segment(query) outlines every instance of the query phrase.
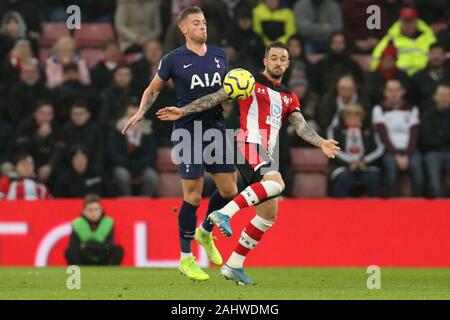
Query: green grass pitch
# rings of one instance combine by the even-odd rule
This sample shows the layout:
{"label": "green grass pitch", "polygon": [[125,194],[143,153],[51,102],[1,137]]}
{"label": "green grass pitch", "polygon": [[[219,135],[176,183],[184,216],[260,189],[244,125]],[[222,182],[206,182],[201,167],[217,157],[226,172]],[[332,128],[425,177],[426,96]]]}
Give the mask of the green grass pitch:
{"label": "green grass pitch", "polygon": [[366,273],[366,268],[247,268],[247,274],[258,284],[250,287],[242,287],[224,279],[218,274],[219,268],[210,268],[206,270],[212,276],[208,282],[193,282],[180,275],[176,269],[147,268],[81,267],[81,290],[68,290],[66,286],[68,275],[65,268],[42,268],[0,267],[0,299],[152,299],[177,300],[194,299],[204,300],[245,299],[268,299],[272,300],[295,299],[450,299],[450,269],[404,268],[381,268],[381,289],[367,289],[367,279],[370,275]]}

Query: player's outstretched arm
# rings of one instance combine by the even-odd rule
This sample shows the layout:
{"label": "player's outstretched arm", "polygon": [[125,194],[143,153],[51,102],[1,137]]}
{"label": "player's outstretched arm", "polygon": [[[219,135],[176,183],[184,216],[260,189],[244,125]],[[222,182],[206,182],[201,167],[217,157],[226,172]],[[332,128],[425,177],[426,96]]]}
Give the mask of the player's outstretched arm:
{"label": "player's outstretched arm", "polygon": [[164,86],[166,82],[160,78],[157,73],[151,82],[144,92],[142,96],[139,109],[137,113],[132,117],[128,120],[125,126],[122,131],[122,134],[125,134],[128,129],[143,119],[144,115],[150,108],[153,104],[159,94],[159,93]]}
{"label": "player's outstretched arm", "polygon": [[338,142],[334,140],[326,140],[319,135],[312,127],[308,125],[306,121],[300,112],[293,112],[289,117],[289,122],[293,125],[298,136],[307,142],[317,147],[321,148],[323,152],[326,156],[330,158],[334,158],[340,149],[338,146]]}
{"label": "player's outstretched arm", "polygon": [[156,114],[159,119],[165,121],[174,121],[179,119],[187,115],[200,112],[205,111],[212,108],[230,98],[226,93],[222,87],[221,89],[214,93],[204,96],[181,108],[173,107],[168,107],[160,109]]}

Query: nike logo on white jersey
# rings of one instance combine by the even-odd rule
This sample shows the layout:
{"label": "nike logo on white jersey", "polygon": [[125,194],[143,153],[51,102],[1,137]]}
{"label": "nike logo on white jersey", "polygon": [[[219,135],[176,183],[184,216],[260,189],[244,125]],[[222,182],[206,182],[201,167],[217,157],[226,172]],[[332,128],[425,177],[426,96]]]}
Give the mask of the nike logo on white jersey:
{"label": "nike logo on white jersey", "polygon": [[184,70],[185,69],[193,65],[191,64],[193,63],[187,65],[183,65]]}

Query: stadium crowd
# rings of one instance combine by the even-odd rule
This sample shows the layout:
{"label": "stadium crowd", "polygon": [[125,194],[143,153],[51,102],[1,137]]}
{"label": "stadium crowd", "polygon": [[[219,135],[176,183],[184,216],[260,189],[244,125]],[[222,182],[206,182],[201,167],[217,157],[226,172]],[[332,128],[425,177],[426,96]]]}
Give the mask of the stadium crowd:
{"label": "stadium crowd", "polygon": [[[80,197],[93,193],[109,197],[139,195],[152,197],[157,195],[159,175],[156,165],[158,148],[170,147],[171,124],[155,120],[155,113],[160,107],[176,105],[176,94],[169,83],[160,94],[147,118],[123,136],[120,132],[125,122],[138,109],[141,94],[157,71],[159,62],[165,53],[185,43],[174,20],[178,12],[188,6],[199,5],[204,10],[208,26],[208,42],[227,48],[229,68],[242,67],[254,72],[261,72],[265,45],[275,40],[283,41],[289,48],[291,64],[283,80],[301,98],[304,117],[322,135],[339,141],[342,151],[328,166],[329,196],[339,196],[398,197],[400,175],[409,176],[413,197],[449,197],[450,170],[450,3],[444,0],[414,1],[388,0],[267,0],[263,1],[227,0],[80,0],[82,27],[94,24],[110,27],[112,37],[105,38],[101,33],[93,43],[77,43],[76,31],[65,29],[66,9],[73,1],[59,0],[2,0],[0,6],[0,199]],[[309,148],[286,124],[280,132],[280,168],[285,176],[290,177],[291,148]],[[231,102],[223,105],[228,128],[239,128],[239,111]],[[369,29],[367,7],[376,4],[380,9],[380,28]],[[63,23],[66,34],[50,40],[45,27]],[[288,184],[285,196],[291,196],[292,188]]]}

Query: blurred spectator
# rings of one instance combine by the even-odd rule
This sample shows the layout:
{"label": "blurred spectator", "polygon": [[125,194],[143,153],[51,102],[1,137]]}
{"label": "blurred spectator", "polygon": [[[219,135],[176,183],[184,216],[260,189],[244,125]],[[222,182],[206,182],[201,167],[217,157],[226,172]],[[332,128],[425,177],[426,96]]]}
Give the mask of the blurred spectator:
{"label": "blurred spectator", "polygon": [[[359,86],[351,75],[343,75],[337,82],[334,89],[327,92],[318,106],[316,113],[316,119],[323,133],[337,126],[342,119],[341,112],[345,109],[347,105],[353,102],[359,102],[364,108],[365,114],[369,115],[371,111],[370,104],[364,96],[358,92]],[[370,117],[366,117],[365,124],[370,124]]]}
{"label": "blurred spectator", "polygon": [[99,92],[110,85],[112,83],[113,75],[114,70],[123,59],[120,53],[119,46],[115,40],[107,40],[104,45],[103,50],[104,57],[92,68],[90,75],[93,85]]}
{"label": "blurred spectator", "polygon": [[266,46],[275,41],[280,41],[286,44],[290,36],[296,33],[297,29],[295,22],[294,12],[288,8],[280,8],[279,4],[280,0],[266,0],[263,2],[256,6],[253,10],[253,28],[255,32],[261,36]]}
{"label": "blurred spectator", "polygon": [[9,176],[0,177],[0,200],[33,200],[50,198],[50,194],[46,186],[36,179],[34,165],[34,161],[31,155],[25,153],[17,155],[14,162],[15,164],[15,168],[13,172],[11,172]]}
{"label": "blurred spectator", "polygon": [[7,59],[2,63],[0,77],[0,82],[4,82],[3,83],[7,89],[14,83],[19,81],[20,77],[20,73],[23,64],[27,63],[31,63],[38,64],[38,60],[34,58],[30,43],[27,39],[20,39],[15,42],[13,47],[8,55]]}
{"label": "blurred spectator", "polygon": [[81,80],[81,76],[77,65],[72,63],[64,66],[63,75],[64,82],[53,90],[53,100],[55,104],[55,110],[57,118],[60,123],[64,123],[68,120],[70,112],[70,107],[77,101],[81,100],[86,101],[93,112],[94,117],[97,117],[99,100],[97,93],[93,87],[83,84]]}
{"label": "blurred spectator", "polygon": [[448,0],[415,0],[415,5],[422,19],[429,24],[438,23],[446,23],[450,12],[450,8]]}
{"label": "blurred spectator", "polygon": [[440,44],[436,43],[430,46],[429,57],[429,61],[426,68],[416,73],[412,78],[412,86],[413,100],[420,108],[422,112],[426,106],[430,101],[437,87],[440,82],[450,82],[450,68],[445,65],[445,48]]}
{"label": "blurred spectator", "polygon": [[378,66],[381,54],[387,46],[392,40],[398,52],[397,67],[403,70],[410,76],[416,72],[426,67],[428,60],[428,53],[430,45],[436,41],[436,39],[431,28],[424,21],[417,18],[417,13],[415,9],[408,7],[401,9],[400,20],[394,23],[389,29],[387,33],[375,48],[372,54],[373,60],[371,64],[371,69],[375,70]]}
{"label": "blurred spectator", "polygon": [[314,66],[310,63],[306,57],[304,49],[304,42],[301,36],[297,33],[289,38],[287,45],[289,52],[289,58],[290,62],[289,67],[283,77],[283,82],[287,84],[291,81],[296,80],[305,80],[310,83],[313,88],[317,82],[316,77],[314,70]]}
{"label": "blurred spectator", "polygon": [[226,34],[230,28],[232,21],[233,15],[229,15],[229,11],[227,6],[223,0],[201,0],[201,4],[200,6],[204,12],[208,20],[212,23],[214,27],[220,35]]}
{"label": "blurred spectator", "polygon": [[262,39],[258,34],[254,32],[252,25],[252,12],[250,7],[242,6],[238,8],[238,9],[225,37],[221,40],[221,45],[226,48],[228,54],[229,64],[229,68],[239,67],[244,68],[253,73],[258,73],[264,57],[265,47]]}
{"label": "blurred spectator", "polygon": [[329,42],[329,49],[327,54],[315,64],[315,70],[317,77],[317,86],[316,91],[319,93],[323,93],[331,89],[339,78],[344,74],[352,74],[357,83],[361,85],[363,81],[363,73],[360,66],[350,57],[347,41],[345,36],[342,32],[338,32],[331,35]]}
{"label": "blurred spectator", "polygon": [[[387,13],[384,5],[384,1],[378,0],[343,0],[341,6],[345,34],[354,47],[355,52],[359,53],[370,54],[378,42],[386,32],[387,28]],[[368,17],[367,8],[373,5],[380,7],[380,28],[370,29],[367,26],[367,21]]]}
{"label": "blurred spectator", "polygon": [[305,48],[306,54],[319,53],[324,53],[327,48],[327,43],[330,36],[335,32],[342,30],[342,17],[339,5],[335,0],[299,0],[294,6],[294,11],[298,29],[305,41]]}
{"label": "blurred spectator", "polygon": [[49,89],[46,87],[44,82],[41,78],[40,70],[38,64],[34,63],[26,62],[22,64],[20,72],[20,80],[12,85],[8,93],[7,103],[9,116],[15,125],[28,116],[32,114],[37,101],[48,99],[51,95]]}
{"label": "blurred spectator", "polygon": [[384,165],[385,181],[387,196],[392,197],[397,196],[398,171],[408,171],[412,178],[412,196],[417,197],[422,196],[423,181],[422,160],[417,148],[419,133],[419,111],[417,107],[412,105],[404,100],[405,90],[401,82],[395,79],[391,79],[386,82],[384,94],[385,99],[381,104],[374,107],[373,112],[373,122],[386,149],[383,161]]}
{"label": "blurred spectator", "polygon": [[70,115],[70,121],[65,124],[63,131],[63,138],[67,151],[74,145],[84,145],[89,155],[92,162],[96,167],[101,168],[103,151],[103,138],[102,131],[99,125],[91,119],[91,113],[86,103],[81,101],[77,101],[71,106]]}
{"label": "blurred spectator", "polygon": [[27,36],[36,40],[41,32],[41,25],[40,14],[37,14],[42,7],[41,1],[25,0],[2,0],[0,3],[0,17],[8,14],[6,13],[13,11],[19,13],[25,22],[27,32]]}
{"label": "blurred spectator", "polygon": [[367,92],[370,98],[372,106],[378,104],[382,101],[383,97],[385,84],[387,80],[392,79],[396,79],[400,80],[404,84],[406,88],[409,88],[409,84],[410,80],[407,74],[396,66],[397,55],[397,51],[394,45],[391,42],[384,50],[381,55],[379,64],[376,70],[372,71],[368,73],[367,78],[365,85],[366,92]]}
{"label": "blurred spectator", "polygon": [[115,25],[117,32],[121,51],[125,53],[140,52],[147,41],[152,40],[158,40],[162,33],[161,16],[161,0],[117,0],[117,6],[115,16]]}
{"label": "blurred spectator", "polygon": [[0,27],[0,62],[3,61],[14,46],[15,42],[20,39],[24,39],[26,36],[26,26],[25,22],[20,14],[14,11],[10,11],[5,14],[2,19]]}
{"label": "blurred spectator", "polygon": [[337,154],[336,159],[331,161],[330,166],[330,178],[333,182],[331,194],[334,197],[348,197],[352,188],[356,185],[362,185],[367,193],[368,197],[379,197],[380,193],[380,179],[381,173],[377,163],[383,154],[384,148],[378,136],[372,131],[371,127],[364,127],[363,122],[365,115],[363,107],[355,102],[351,102],[342,112],[343,121],[342,125],[339,125],[329,132],[328,139],[333,139],[340,142],[341,151]]}
{"label": "blurred spectator", "polygon": [[444,30],[439,31],[437,35],[438,41],[440,43],[444,46],[446,53],[447,58],[450,58],[450,10],[448,14],[447,28],[443,29]]}
{"label": "blurred spectator", "polygon": [[[303,116],[308,124],[316,131],[321,131],[316,121],[317,114],[316,113],[319,100],[318,95],[311,90],[308,82],[305,78],[297,79],[290,79],[289,86],[291,89],[297,96],[301,102],[301,111]],[[289,134],[292,146],[297,147],[312,147],[311,143],[308,143],[302,139],[299,139],[292,125],[288,125],[287,132]]]}
{"label": "blurred spectator", "polygon": [[434,197],[447,197],[444,185],[444,171],[450,178],[450,85],[447,83],[438,86],[434,95],[434,105],[425,111],[422,117],[421,128],[421,146],[425,152],[425,167],[427,172],[433,198]]}
{"label": "blurred spectator", "polygon": [[160,42],[156,41],[150,41],[145,44],[144,49],[144,56],[133,64],[132,67],[135,85],[139,92],[143,92],[148,86],[151,81],[154,77],[158,69],[162,56],[162,46]]}
{"label": "blurred spectator", "polygon": [[4,175],[8,175],[13,169],[12,164],[12,156],[14,140],[14,132],[12,126],[7,122],[0,117],[0,176]]}
{"label": "blurred spectator", "polygon": [[74,39],[68,36],[66,36],[59,39],[52,48],[52,54],[46,61],[46,68],[47,86],[52,89],[60,85],[64,82],[64,67],[68,65],[74,64],[78,67],[80,82],[85,85],[89,85],[91,81],[89,71],[87,64],[76,52],[76,44]]}
{"label": "blurred spectator", "polygon": [[39,180],[43,182],[48,182],[51,176],[59,166],[63,149],[63,143],[60,129],[54,119],[54,112],[53,107],[50,102],[44,101],[40,101],[37,105],[32,115],[24,119],[20,124],[17,131],[16,144],[16,148],[21,151],[29,153],[33,157]]}
{"label": "blurred spectator", "polygon": [[154,135],[151,121],[144,119],[133,127],[124,135],[121,132],[125,124],[138,110],[140,106],[134,105],[129,105],[127,111],[119,121],[117,121],[116,126],[110,133],[108,147],[110,161],[113,167],[113,174],[117,184],[121,196],[131,196],[132,192],[131,188],[132,180],[138,178],[141,182],[141,190],[140,195],[150,197],[154,196],[158,181],[158,175],[154,169],[156,158],[157,141]]}
{"label": "blurred spectator", "polygon": [[99,197],[94,194],[90,194],[85,197],[82,211],[80,216],[72,222],[72,232],[70,236],[69,245],[65,252],[68,265],[120,265],[124,252],[122,247],[115,244],[114,237],[114,231],[115,223],[113,219],[105,214],[102,208]]}
{"label": "blurred spectator", "polygon": [[83,145],[73,145],[67,152],[69,167],[59,175],[54,188],[54,196],[58,198],[78,198],[83,197],[90,193],[94,193],[100,195],[102,194],[102,178],[100,173],[97,168],[90,164],[89,157],[86,147]]}
{"label": "blurred spectator", "polygon": [[133,77],[132,74],[131,69],[127,64],[122,64],[115,68],[113,79],[113,83],[101,93],[101,107],[99,115],[99,121],[102,126],[114,127],[117,120],[126,112],[127,105],[132,97],[137,96],[136,90],[131,86]]}

